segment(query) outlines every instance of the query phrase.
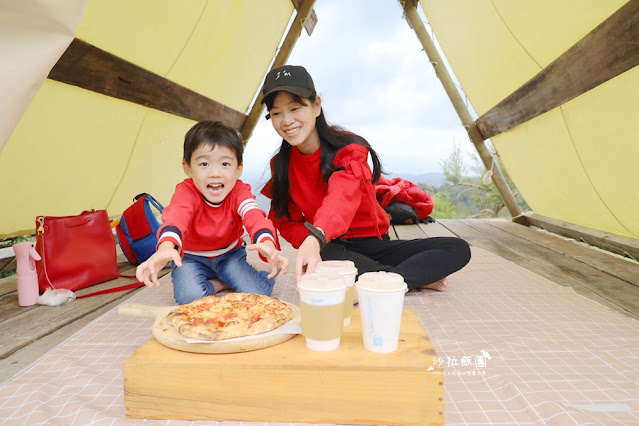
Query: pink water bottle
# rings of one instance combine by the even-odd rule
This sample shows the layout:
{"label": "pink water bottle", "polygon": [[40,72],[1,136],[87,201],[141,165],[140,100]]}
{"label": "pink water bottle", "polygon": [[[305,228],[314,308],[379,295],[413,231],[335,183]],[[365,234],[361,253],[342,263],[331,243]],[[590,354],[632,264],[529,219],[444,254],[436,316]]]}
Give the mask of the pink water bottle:
{"label": "pink water bottle", "polygon": [[30,306],[36,304],[39,296],[38,278],[35,261],[41,259],[39,254],[35,249],[35,243],[31,242],[25,242],[12,245],[15,253],[17,266],[16,271],[17,281],[18,303],[21,306]]}

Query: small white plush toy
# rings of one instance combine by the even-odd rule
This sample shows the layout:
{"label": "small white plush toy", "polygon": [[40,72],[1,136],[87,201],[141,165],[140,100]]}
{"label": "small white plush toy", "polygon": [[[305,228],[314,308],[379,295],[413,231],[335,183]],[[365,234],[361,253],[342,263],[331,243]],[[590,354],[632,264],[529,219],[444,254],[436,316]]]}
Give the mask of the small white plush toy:
{"label": "small white plush toy", "polygon": [[65,289],[46,289],[44,293],[39,297],[37,303],[41,305],[54,306],[59,306],[65,303],[71,302],[76,299],[75,295],[71,290]]}

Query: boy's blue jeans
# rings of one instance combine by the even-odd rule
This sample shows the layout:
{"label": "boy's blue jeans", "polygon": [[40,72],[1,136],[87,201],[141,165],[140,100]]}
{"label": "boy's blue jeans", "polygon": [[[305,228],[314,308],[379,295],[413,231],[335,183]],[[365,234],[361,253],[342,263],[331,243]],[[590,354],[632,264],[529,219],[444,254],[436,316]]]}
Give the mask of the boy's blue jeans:
{"label": "boy's blue jeans", "polygon": [[216,278],[223,282],[236,292],[253,293],[265,295],[270,295],[274,285],[274,279],[267,279],[268,272],[255,270],[248,262],[244,245],[212,259],[185,253],[182,262],[182,266],[178,267],[172,264],[172,278],[174,290],[174,298],[178,304],[188,304],[199,298],[215,294],[214,286],[208,280]]}

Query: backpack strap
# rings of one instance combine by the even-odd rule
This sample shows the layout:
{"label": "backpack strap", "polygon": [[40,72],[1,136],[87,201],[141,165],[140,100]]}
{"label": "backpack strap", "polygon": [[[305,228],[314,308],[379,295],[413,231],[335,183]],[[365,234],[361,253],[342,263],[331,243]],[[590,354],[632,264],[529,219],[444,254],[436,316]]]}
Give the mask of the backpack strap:
{"label": "backpack strap", "polygon": [[154,197],[147,193],[142,193],[144,194],[140,194],[133,199],[136,199],[141,196],[144,195],[146,196],[146,200],[151,204],[161,213],[162,213],[164,208]]}

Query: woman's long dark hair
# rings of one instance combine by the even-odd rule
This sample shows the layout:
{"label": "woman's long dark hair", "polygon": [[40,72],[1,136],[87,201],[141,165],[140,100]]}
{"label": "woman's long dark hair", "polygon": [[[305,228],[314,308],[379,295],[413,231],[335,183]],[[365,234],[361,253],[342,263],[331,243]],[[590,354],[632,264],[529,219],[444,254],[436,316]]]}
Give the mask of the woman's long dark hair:
{"label": "woman's long dark hair", "polygon": [[[366,147],[369,151],[373,165],[373,173],[372,180],[373,184],[378,181],[383,171],[379,157],[369,144],[363,137],[349,132],[338,126],[331,125],[325,120],[323,108],[316,120],[316,127],[319,136],[321,147],[320,172],[324,182],[328,181],[333,172],[341,169],[334,166],[333,161],[338,151],[349,144],[357,144]],[[291,218],[288,208],[289,200],[289,157],[291,145],[283,139],[279,150],[274,157],[272,171],[272,205],[277,217],[284,217]],[[289,94],[297,103],[305,105],[310,101],[311,105],[315,103],[317,95],[313,93],[307,100],[289,92]],[[269,95],[265,101],[268,110],[270,111],[278,92]]]}

